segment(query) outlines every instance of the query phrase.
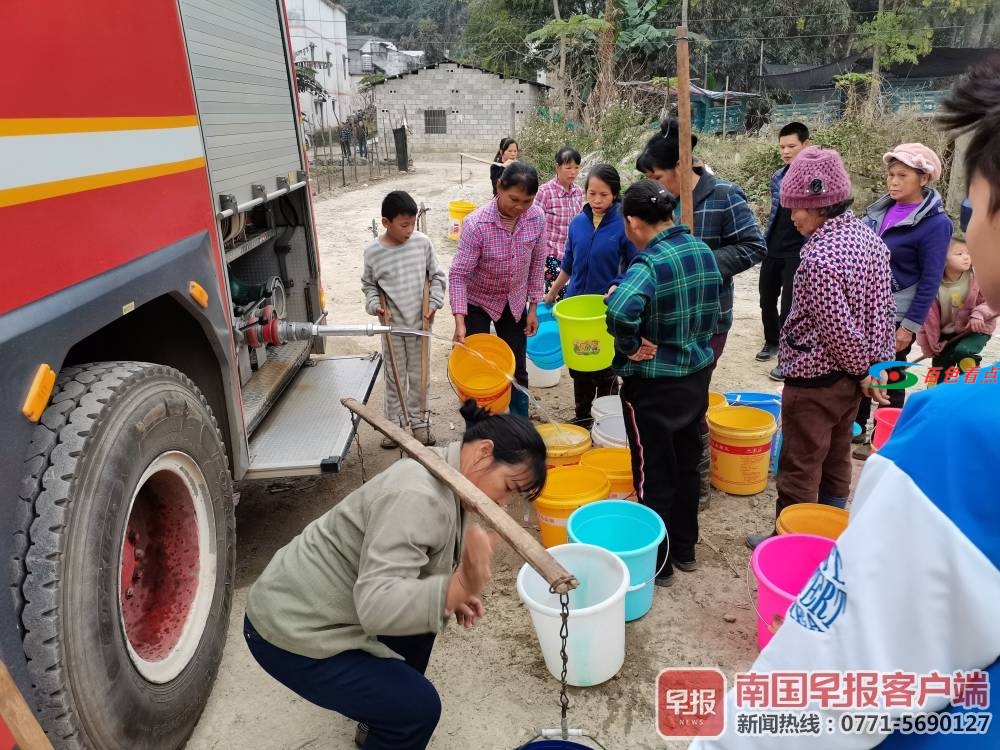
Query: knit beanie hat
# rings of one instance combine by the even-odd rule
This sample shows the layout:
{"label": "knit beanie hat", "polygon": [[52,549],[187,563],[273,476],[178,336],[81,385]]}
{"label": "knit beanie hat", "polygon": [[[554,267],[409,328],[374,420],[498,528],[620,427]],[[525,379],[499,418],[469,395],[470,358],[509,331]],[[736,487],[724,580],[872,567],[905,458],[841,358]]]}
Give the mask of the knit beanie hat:
{"label": "knit beanie hat", "polygon": [[883,155],[883,161],[887,166],[893,161],[898,161],[924,174],[930,176],[931,182],[937,181],[942,173],[941,161],[937,154],[930,148],[920,143],[905,143],[897,146],[890,152]]}
{"label": "knit beanie hat", "polygon": [[847,172],[837,151],[810,146],[799,153],[790,166],[781,183],[780,196],[781,205],[786,208],[813,209],[835,205],[851,198],[851,183]]}

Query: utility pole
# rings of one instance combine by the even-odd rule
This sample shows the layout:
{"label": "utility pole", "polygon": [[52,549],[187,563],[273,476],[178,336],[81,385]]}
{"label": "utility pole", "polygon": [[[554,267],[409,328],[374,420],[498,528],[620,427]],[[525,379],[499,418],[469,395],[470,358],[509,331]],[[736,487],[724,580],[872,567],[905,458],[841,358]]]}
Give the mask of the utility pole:
{"label": "utility pole", "polygon": [[681,191],[680,197],[682,222],[693,232],[694,228],[692,149],[691,147],[692,133],[690,91],[690,65],[687,22],[688,18],[688,0],[683,0],[681,25],[676,29],[677,53],[678,105],[679,135],[679,163]]}
{"label": "utility pole", "polygon": [[[559,74],[559,99],[563,112],[564,116],[568,115],[566,93],[567,83],[565,79],[566,69],[566,54],[564,37],[560,36],[559,44],[560,48]],[[553,0],[554,19],[557,21],[561,20],[559,4],[559,0]]]}
{"label": "utility pole", "polygon": [[764,56],[764,41],[762,38],[761,43],[760,57],[759,72],[759,77],[763,78]]}

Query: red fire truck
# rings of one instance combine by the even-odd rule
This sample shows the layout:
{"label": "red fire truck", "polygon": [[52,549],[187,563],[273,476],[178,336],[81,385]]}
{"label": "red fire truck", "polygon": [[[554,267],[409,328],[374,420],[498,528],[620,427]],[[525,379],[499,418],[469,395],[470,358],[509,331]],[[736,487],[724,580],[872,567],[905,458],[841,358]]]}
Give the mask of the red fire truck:
{"label": "red fire truck", "polygon": [[5,448],[0,454],[0,548],[7,593],[0,596],[0,654],[56,748],[115,750],[182,747],[204,707],[221,659],[234,583],[234,481],[338,471],[356,426],[338,400],[344,395],[366,400],[381,364],[378,356],[325,357],[323,333],[372,333],[372,327],[324,326],[326,320],[287,20],[282,0],[8,0],[4,5],[0,59],[0,422]]}

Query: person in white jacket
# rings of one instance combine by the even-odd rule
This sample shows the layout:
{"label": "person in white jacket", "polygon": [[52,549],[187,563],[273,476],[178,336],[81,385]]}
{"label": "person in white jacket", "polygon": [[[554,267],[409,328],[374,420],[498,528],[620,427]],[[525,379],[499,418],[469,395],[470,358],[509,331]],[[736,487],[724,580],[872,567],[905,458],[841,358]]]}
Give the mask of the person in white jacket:
{"label": "person in white jacket", "polygon": [[[994,685],[1000,683],[1000,495],[998,487],[1000,404],[1000,366],[983,366],[976,381],[942,385],[910,397],[889,442],[867,461],[856,491],[849,525],[789,611],[782,626],[751,667],[751,672],[870,672],[883,674],[939,675],[955,687],[956,675],[983,674]],[[941,120],[953,130],[973,133],[965,157],[972,214],[966,238],[987,302],[1000,306],[1000,59],[973,67],[943,102]],[[884,705],[835,710],[812,703],[804,710],[819,715],[820,736],[741,735],[736,714],[751,711],[737,707],[733,689],[726,697],[726,732],[719,738],[694,740],[692,750],[747,750],[759,748],[891,748],[1000,747],[1000,721],[991,721],[988,734],[888,734],[885,725],[858,727],[852,718],[878,712],[893,721],[915,709]],[[948,695],[933,695],[915,710],[920,713],[957,712]],[[994,710],[990,705],[978,707],[984,714]]]}

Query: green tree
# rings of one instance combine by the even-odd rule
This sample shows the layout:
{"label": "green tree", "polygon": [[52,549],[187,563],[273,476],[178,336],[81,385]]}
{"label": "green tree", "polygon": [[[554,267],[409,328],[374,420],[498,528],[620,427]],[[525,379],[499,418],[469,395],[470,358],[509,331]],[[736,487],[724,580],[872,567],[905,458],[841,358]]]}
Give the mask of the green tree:
{"label": "green tree", "polygon": [[499,73],[534,80],[536,71],[542,66],[541,61],[525,39],[530,31],[545,23],[549,6],[540,0],[473,0],[469,7],[469,17],[465,28],[462,60]]}

